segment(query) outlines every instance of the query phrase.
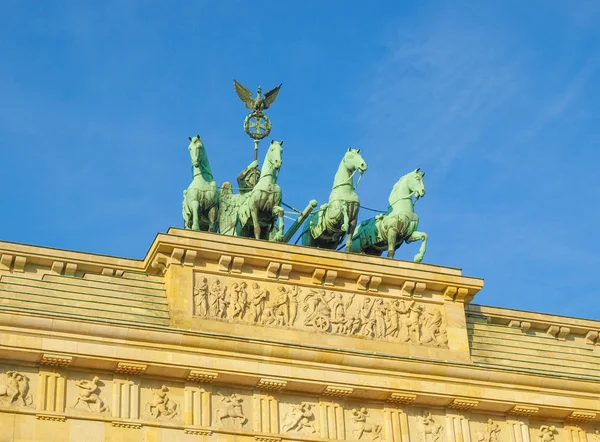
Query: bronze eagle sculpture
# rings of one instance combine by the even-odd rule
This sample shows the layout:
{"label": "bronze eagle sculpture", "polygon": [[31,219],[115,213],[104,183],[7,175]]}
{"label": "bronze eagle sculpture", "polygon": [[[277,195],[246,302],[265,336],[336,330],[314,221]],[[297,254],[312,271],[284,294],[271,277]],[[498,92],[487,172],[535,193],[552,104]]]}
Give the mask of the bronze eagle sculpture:
{"label": "bronze eagle sculpture", "polygon": [[238,96],[245,104],[248,109],[251,109],[256,112],[262,113],[264,109],[268,109],[275,100],[278,94],[282,84],[272,89],[265,93],[263,98],[261,91],[262,91],[260,85],[257,90],[257,95],[254,99],[252,92],[234,79],[234,85]]}

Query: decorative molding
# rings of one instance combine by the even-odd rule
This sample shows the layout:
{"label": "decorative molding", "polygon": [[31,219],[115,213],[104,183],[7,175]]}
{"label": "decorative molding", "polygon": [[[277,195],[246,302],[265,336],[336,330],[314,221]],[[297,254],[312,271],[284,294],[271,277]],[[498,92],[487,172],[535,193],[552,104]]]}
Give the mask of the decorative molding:
{"label": "decorative molding", "polygon": [[292,269],[292,265],[290,264],[282,264],[280,270],[279,275],[279,279],[282,280],[288,280],[289,278],[289,274],[291,273]]}
{"label": "decorative molding", "polygon": [[468,289],[459,287],[456,295],[454,300],[457,302],[465,303],[466,302],[469,295],[468,293]]}
{"label": "decorative molding", "polygon": [[196,435],[204,436],[208,436],[212,435],[213,431],[208,429],[192,428],[185,428],[184,431],[185,434]]}
{"label": "decorative molding", "polygon": [[591,330],[590,332],[589,330],[585,337],[585,343],[589,345],[595,345],[597,341],[599,335],[598,331]]}
{"label": "decorative molding", "polygon": [[13,265],[13,272],[16,272],[23,273],[26,262],[26,257],[20,256],[15,256],[15,257]]}
{"label": "decorative molding", "polygon": [[539,408],[537,407],[525,405],[516,405],[509,411],[509,415],[510,414],[526,417],[532,416],[539,412]]}
{"label": "decorative molding", "polygon": [[312,283],[317,285],[321,285],[326,272],[325,269],[316,268],[313,273],[312,278]]}
{"label": "decorative molding", "polygon": [[356,290],[362,291],[366,291],[368,287],[369,282],[371,278],[371,277],[367,275],[361,274],[358,278],[356,284]]}
{"label": "decorative molding", "polygon": [[422,297],[422,293],[425,291],[426,287],[426,283],[418,282],[420,283],[416,283],[415,288],[413,292],[413,296],[416,297]]}
{"label": "decorative molding", "polygon": [[262,436],[257,436],[259,435],[255,436],[254,440],[258,442],[278,442],[282,440],[280,437]]}
{"label": "decorative molding", "polygon": [[67,263],[64,271],[64,275],[67,276],[75,276],[77,269],[77,264],[73,263]]}
{"label": "decorative molding", "polygon": [[577,422],[588,422],[596,418],[597,414],[597,413],[593,412],[583,411],[574,411],[568,416],[567,416],[566,420]]}
{"label": "decorative molding", "polygon": [[560,327],[560,329],[557,336],[557,339],[562,340],[566,340],[567,336],[570,334],[571,330],[569,327]]}
{"label": "decorative molding", "polygon": [[255,386],[260,389],[277,391],[281,390],[286,387],[287,381],[282,379],[270,378],[261,378]]}
{"label": "decorative molding", "polygon": [[111,424],[114,427],[122,428],[137,429],[141,429],[141,424],[139,423],[123,421],[112,421]]}
{"label": "decorative molding", "polygon": [[197,370],[191,369],[186,379],[191,382],[206,383],[210,383],[214,381],[218,376],[217,372]]}
{"label": "decorative molding", "polygon": [[511,320],[508,325],[510,327],[516,327],[521,328],[522,332],[526,333],[531,327],[531,323],[530,322],[526,322],[515,320]]}
{"label": "decorative molding", "polygon": [[320,393],[324,396],[344,398],[349,396],[354,392],[353,388],[346,387],[326,386],[324,390]]}
{"label": "decorative molding", "polygon": [[185,252],[185,250],[181,248],[174,248],[171,254],[170,260],[172,265],[173,264],[177,264],[181,265],[182,263],[183,256]]}
{"label": "decorative molding", "polygon": [[39,364],[46,365],[54,367],[69,367],[72,363],[73,359],[71,356],[52,354],[43,354]]}
{"label": "decorative molding", "polygon": [[270,262],[267,267],[266,274],[267,278],[276,279],[280,268],[281,264],[277,262]]}
{"label": "decorative molding", "polygon": [[458,398],[455,398],[448,406],[449,408],[463,410],[469,410],[474,408],[478,406],[479,402],[479,401],[475,400]]}
{"label": "decorative molding", "polygon": [[417,397],[417,395],[411,393],[399,392],[392,392],[388,397],[386,400],[387,402],[399,404],[407,404],[411,403],[415,401]]}
{"label": "decorative molding", "polygon": [[232,263],[230,271],[232,273],[238,274],[242,273],[242,267],[244,263],[244,258],[242,257],[234,257]]}
{"label": "decorative molding", "polygon": [[10,271],[11,263],[12,265],[13,255],[6,254],[2,254],[0,258],[0,270]]}
{"label": "decorative molding", "polygon": [[546,332],[548,335],[553,337],[556,338],[559,331],[560,331],[560,327],[556,325],[550,325],[546,331]]}
{"label": "decorative molding", "polygon": [[222,255],[219,260],[218,265],[218,270],[222,272],[227,272],[229,271],[229,267],[233,259],[231,256],[227,255]]}
{"label": "decorative molding", "polygon": [[52,272],[59,275],[62,274],[63,268],[64,270],[65,263],[60,261],[54,261],[51,266],[51,272]]}
{"label": "decorative molding", "polygon": [[189,266],[193,267],[197,256],[197,251],[193,250],[186,250],[183,263],[185,266]]}
{"label": "decorative molding", "polygon": [[378,289],[382,281],[382,278],[377,276],[373,276],[370,281],[368,291],[371,292],[378,292]]}
{"label": "decorative molding", "polygon": [[410,297],[413,295],[413,291],[415,287],[416,283],[412,281],[405,281],[401,289],[401,295],[406,297]]}
{"label": "decorative molding", "polygon": [[147,369],[147,365],[143,364],[132,363],[124,362],[119,362],[115,370],[116,373],[126,374],[133,375],[140,375],[144,373]]}
{"label": "decorative molding", "polygon": [[334,286],[336,278],[337,278],[338,274],[338,272],[334,270],[327,270],[327,271],[325,275],[325,279],[323,283],[323,285],[328,286]]}
{"label": "decorative molding", "polygon": [[443,294],[444,299],[450,301],[454,301],[455,296],[458,290],[458,288],[453,286],[447,286]]}
{"label": "decorative molding", "polygon": [[66,416],[59,415],[45,414],[36,414],[35,417],[38,420],[50,421],[61,422],[65,422],[66,420]]}

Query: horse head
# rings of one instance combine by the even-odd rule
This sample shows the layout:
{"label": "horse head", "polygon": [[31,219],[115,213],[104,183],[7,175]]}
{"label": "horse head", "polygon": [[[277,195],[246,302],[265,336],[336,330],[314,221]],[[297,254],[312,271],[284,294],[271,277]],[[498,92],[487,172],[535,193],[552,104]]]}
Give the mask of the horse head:
{"label": "horse head", "polygon": [[282,160],[283,149],[282,147],[284,143],[283,141],[279,142],[272,139],[266,158],[267,162],[269,162],[275,171],[280,169],[282,165],[283,159]]}
{"label": "horse head", "polygon": [[191,160],[194,167],[200,167],[201,159],[204,150],[204,146],[201,140],[199,135],[193,137],[189,137],[190,143],[188,147],[190,154]]}
{"label": "horse head", "polygon": [[406,184],[410,192],[417,198],[423,197],[426,193],[423,180],[425,173],[420,171],[420,168],[417,168],[416,170],[406,175],[407,182]]}
{"label": "horse head", "polygon": [[343,159],[344,165],[351,173],[357,170],[362,174],[367,170],[367,165],[363,158],[360,154],[360,149],[356,149],[348,148],[348,150],[345,154]]}

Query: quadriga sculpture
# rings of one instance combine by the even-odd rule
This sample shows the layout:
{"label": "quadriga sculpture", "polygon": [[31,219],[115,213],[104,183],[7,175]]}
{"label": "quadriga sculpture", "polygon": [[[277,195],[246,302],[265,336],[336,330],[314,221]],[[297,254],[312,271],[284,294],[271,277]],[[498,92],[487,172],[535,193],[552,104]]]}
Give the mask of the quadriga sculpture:
{"label": "quadriga sculpture", "polygon": [[201,140],[199,135],[193,137],[189,137],[190,143],[188,147],[193,168],[193,180],[184,193],[182,212],[184,220],[184,227],[187,229],[216,232],[219,206],[219,197],[204,145]]}
{"label": "quadriga sculpture", "polygon": [[224,209],[220,221],[220,233],[276,241],[282,241],[284,236],[284,212],[281,206],[282,196],[281,188],[277,183],[278,174],[282,164],[283,141],[279,142],[273,140],[270,145],[265,158],[258,182],[250,191],[242,195],[233,194],[230,183],[226,183],[221,187],[220,198]]}
{"label": "quadriga sculpture", "polygon": [[342,242],[347,233],[346,251],[350,249],[352,235],[356,225],[360,202],[355,190],[354,175],[358,172],[362,175],[367,169],[367,165],[360,154],[360,150],[349,148],[342,159],[335,176],[332,190],[327,204],[323,205],[319,211],[310,215],[302,234],[302,245],[331,249],[336,249]]}
{"label": "quadriga sculpture", "polygon": [[389,198],[389,207],[386,213],[367,220],[360,224],[352,238],[351,252],[380,256],[387,248],[389,258],[393,258],[396,249],[400,247],[403,242],[409,243],[420,240],[422,241],[419,252],[414,256],[414,262],[421,262],[426,251],[427,237],[426,233],[416,231],[419,219],[414,210],[414,205],[418,199],[425,195],[425,189],[423,179],[424,173],[417,169],[400,178],[393,188]]}

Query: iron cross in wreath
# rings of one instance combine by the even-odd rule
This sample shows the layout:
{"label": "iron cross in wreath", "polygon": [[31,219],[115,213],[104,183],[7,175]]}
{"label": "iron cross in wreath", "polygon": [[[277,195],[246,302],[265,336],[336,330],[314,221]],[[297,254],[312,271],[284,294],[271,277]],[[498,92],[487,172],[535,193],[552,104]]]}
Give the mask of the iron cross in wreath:
{"label": "iron cross in wreath", "polygon": [[247,134],[255,140],[260,140],[268,136],[271,130],[271,123],[267,116],[264,114],[264,110],[268,109],[275,100],[278,94],[282,84],[266,92],[263,98],[261,86],[258,87],[256,96],[255,98],[250,90],[234,80],[234,85],[238,96],[251,111],[246,117],[244,121],[244,129]]}

